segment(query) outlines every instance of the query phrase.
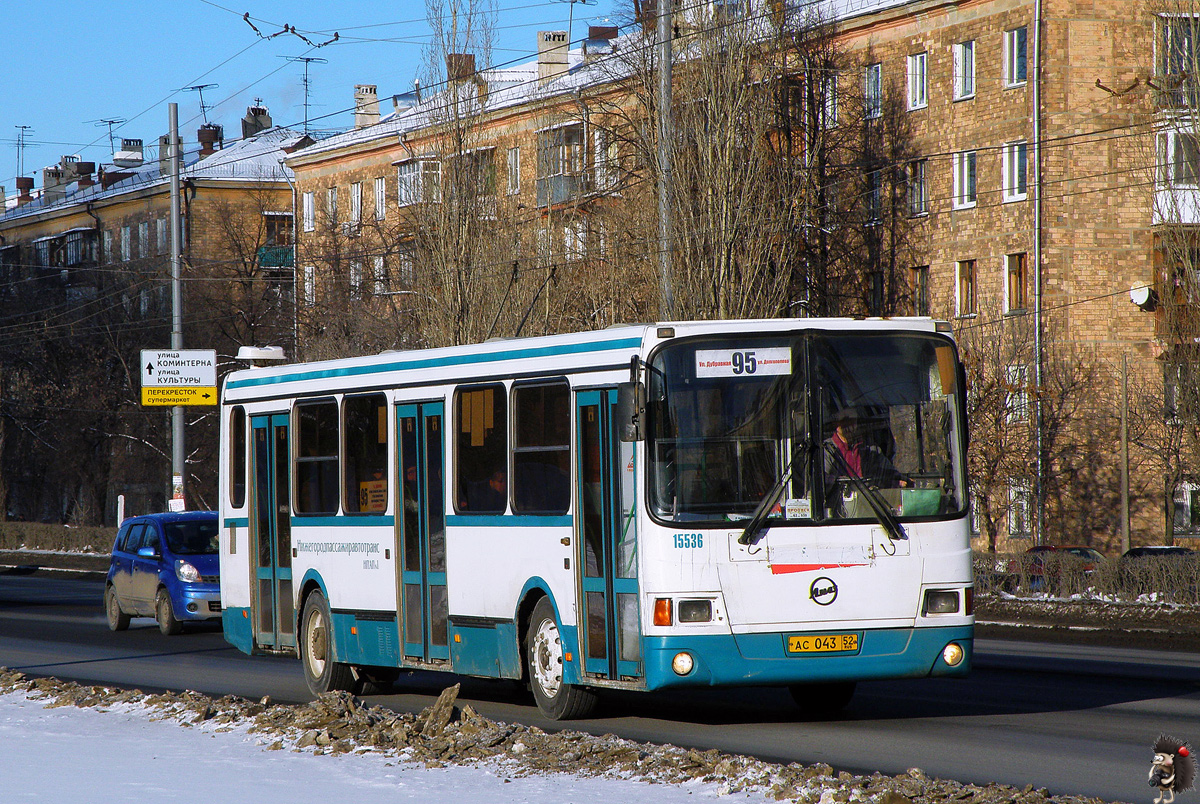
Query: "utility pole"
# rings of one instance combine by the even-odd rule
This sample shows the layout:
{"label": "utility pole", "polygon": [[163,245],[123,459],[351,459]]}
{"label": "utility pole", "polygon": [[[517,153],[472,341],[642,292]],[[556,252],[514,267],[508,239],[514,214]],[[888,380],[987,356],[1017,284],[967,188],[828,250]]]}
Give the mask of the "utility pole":
{"label": "utility pole", "polygon": [[657,157],[659,163],[658,188],[659,268],[662,298],[661,309],[664,319],[671,320],[674,316],[673,278],[672,273],[672,240],[670,194],[672,171],[673,116],[671,109],[672,81],[672,41],[673,29],[672,0],[657,0],[657,27],[659,74],[658,90],[659,122]]}
{"label": "utility pole", "polygon": [[1128,422],[1128,355],[1122,355],[1120,420],[1121,436],[1120,494],[1121,498],[1120,513],[1121,517],[1120,528],[1122,554],[1130,548],[1129,517],[1129,473]]}
{"label": "utility pole", "polygon": [[[171,334],[171,350],[176,351],[183,349],[182,324],[181,263],[182,237],[180,174],[181,156],[178,123],[178,108],[176,103],[169,103],[170,200],[171,234],[172,327]],[[185,484],[185,455],[184,406],[175,404],[172,408],[172,498],[170,504],[173,509],[184,510],[186,506]]]}

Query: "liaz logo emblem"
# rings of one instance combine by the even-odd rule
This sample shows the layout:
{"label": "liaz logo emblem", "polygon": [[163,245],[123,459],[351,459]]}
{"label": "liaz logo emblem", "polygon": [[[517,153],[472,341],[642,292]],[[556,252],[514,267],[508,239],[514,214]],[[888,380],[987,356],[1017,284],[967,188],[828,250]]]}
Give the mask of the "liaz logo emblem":
{"label": "liaz logo emblem", "polygon": [[825,577],[819,577],[813,581],[810,587],[809,594],[810,599],[818,605],[825,606],[832,604],[836,599],[838,592],[838,588],[836,584],[832,579]]}

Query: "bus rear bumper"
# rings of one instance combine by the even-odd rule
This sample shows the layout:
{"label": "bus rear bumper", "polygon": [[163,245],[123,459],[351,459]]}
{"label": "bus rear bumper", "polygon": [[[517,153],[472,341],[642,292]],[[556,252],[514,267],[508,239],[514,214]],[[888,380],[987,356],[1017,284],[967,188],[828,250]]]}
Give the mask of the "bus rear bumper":
{"label": "bus rear bumper", "polygon": [[[722,635],[650,637],[644,639],[647,690],[691,686],[772,686],[818,682],[967,675],[972,664],[973,625],[962,626],[858,630],[858,649],[853,651],[788,653],[788,638],[805,632]],[[962,659],[954,667],[947,664],[943,653],[952,642],[962,648]],[[692,669],[682,676],[671,668],[680,653],[690,655]]]}

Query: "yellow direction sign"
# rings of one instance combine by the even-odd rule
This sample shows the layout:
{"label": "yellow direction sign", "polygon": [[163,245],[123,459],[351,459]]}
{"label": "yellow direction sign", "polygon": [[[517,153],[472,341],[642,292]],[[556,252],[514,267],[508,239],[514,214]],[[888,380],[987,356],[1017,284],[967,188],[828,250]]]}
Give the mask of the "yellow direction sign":
{"label": "yellow direction sign", "polygon": [[160,405],[174,406],[179,405],[216,405],[218,400],[216,387],[143,387],[141,391],[141,404],[145,406]]}

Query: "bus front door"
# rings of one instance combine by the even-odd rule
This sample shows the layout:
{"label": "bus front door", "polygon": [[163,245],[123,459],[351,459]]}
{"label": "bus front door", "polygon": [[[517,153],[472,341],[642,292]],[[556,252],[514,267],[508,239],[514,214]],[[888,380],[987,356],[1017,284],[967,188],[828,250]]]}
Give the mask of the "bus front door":
{"label": "bus front door", "polygon": [[291,555],[289,458],[289,421],[287,413],[251,417],[254,476],[251,519],[256,581],[252,601],[257,645],[278,649],[296,648]]}
{"label": "bus front door", "polygon": [[398,558],[398,628],[405,658],[421,662],[443,662],[449,660],[446,567],[443,434],[443,402],[397,405],[396,412],[400,500],[396,520],[396,550]]}
{"label": "bus front door", "polygon": [[608,679],[636,680],[643,675],[636,566],[636,513],[635,455],[632,444],[618,441],[613,415],[618,397],[615,388],[580,392],[576,395],[578,440],[576,541],[581,580],[580,620],[579,631],[585,674]]}

